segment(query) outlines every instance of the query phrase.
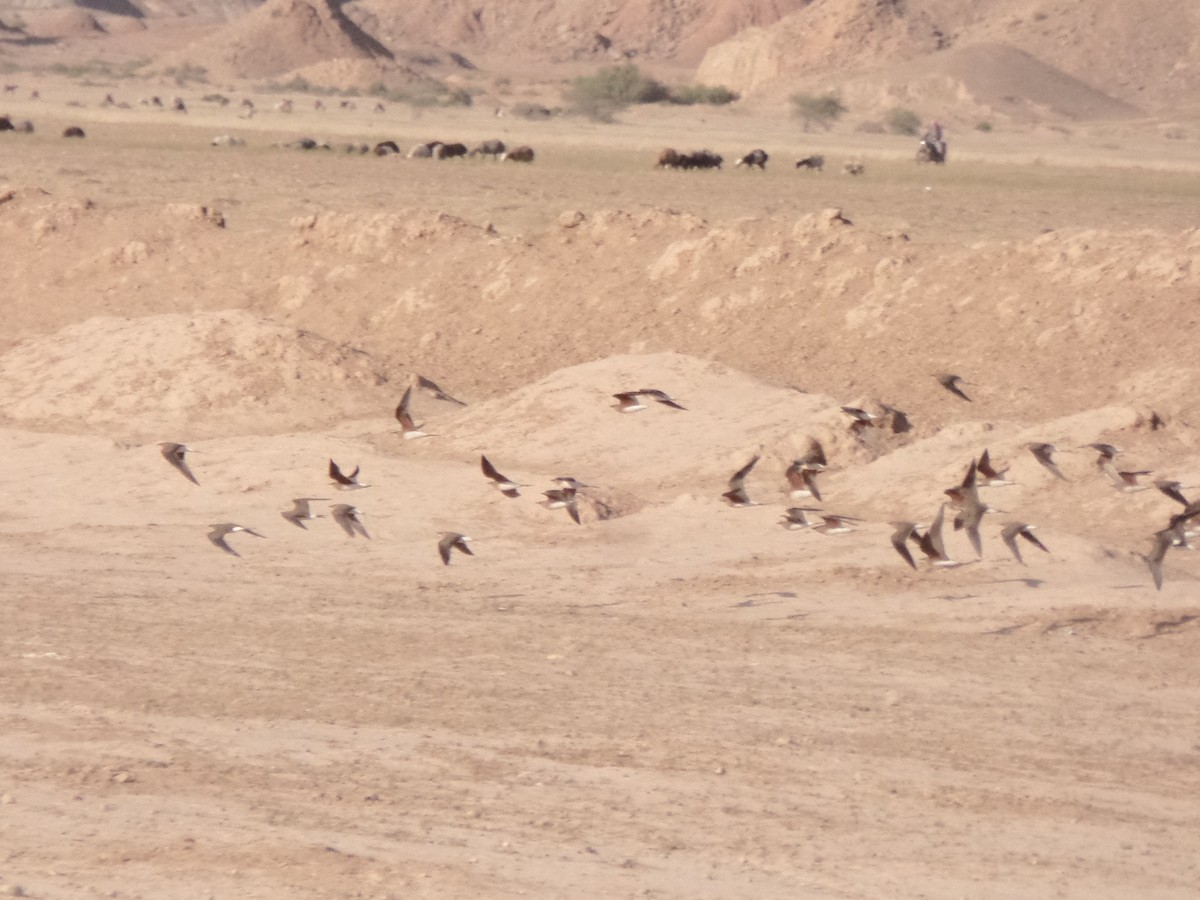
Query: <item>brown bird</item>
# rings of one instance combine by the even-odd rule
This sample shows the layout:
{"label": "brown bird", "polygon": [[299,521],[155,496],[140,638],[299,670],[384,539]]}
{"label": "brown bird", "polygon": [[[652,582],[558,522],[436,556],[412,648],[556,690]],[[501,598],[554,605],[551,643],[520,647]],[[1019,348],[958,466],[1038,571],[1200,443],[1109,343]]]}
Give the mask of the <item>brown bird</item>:
{"label": "brown bird", "polygon": [[420,426],[415,424],[410,411],[411,396],[413,388],[409,385],[395,411],[395,416],[402,428],[402,435],[405,440],[415,439],[431,435],[420,430]]}
{"label": "brown bird", "polygon": [[1067,480],[1052,458],[1052,454],[1058,451],[1054,445],[1047,443],[1029,443],[1027,447],[1039,463],[1048,470],[1060,480]]}
{"label": "brown bird", "polygon": [[1004,477],[1009,469],[996,470],[991,463],[988,449],[985,449],[979,458],[976,467],[980,486],[994,487],[1015,484]]}
{"label": "brown bird", "polygon": [[930,526],[920,538],[919,547],[933,566],[945,568],[956,567],[963,564],[952,559],[947,552],[944,544],[943,531],[945,504],[940,504],[938,512]]}
{"label": "brown bird", "polygon": [[184,444],[173,442],[159,442],[161,455],[175,468],[194,484],[199,485],[199,483],[191,471],[186,461],[185,457],[188,452],[195,452]]}
{"label": "brown bird", "polygon": [[948,373],[934,374],[934,376],[942,387],[951,393],[966,401],[971,402],[971,398],[961,389],[960,385],[970,384],[957,375]]}
{"label": "brown bird", "polygon": [[1007,523],[1003,528],[1001,534],[1003,541],[1019,563],[1025,565],[1016,538],[1019,536],[1048,554],[1050,552],[1033,533],[1035,526],[1019,522]]}
{"label": "brown bird", "polygon": [[514,498],[520,496],[519,488],[523,486],[514,482],[500,473],[485,456],[481,454],[481,468],[483,473],[505,497]]}
{"label": "brown bird", "polygon": [[444,565],[449,565],[452,551],[456,549],[467,555],[474,555],[468,544],[472,540],[469,536],[455,532],[442,532],[438,545],[439,553]]}
{"label": "brown bird", "polygon": [[447,394],[440,386],[430,379],[417,373],[414,379],[417,388],[436,399],[446,401],[457,405],[464,406],[468,405],[463,401],[459,400]]}
{"label": "brown bird", "polygon": [[368,487],[370,485],[359,483],[357,479],[360,469],[359,465],[348,475],[343,474],[337,464],[331,458],[329,461],[329,476],[334,486],[339,490],[347,491],[361,489]]}
{"label": "brown bird", "polygon": [[370,540],[370,536],[358,517],[362,512],[350,504],[337,504],[330,508],[332,517],[352,539],[358,533]]}
{"label": "brown bird", "polygon": [[264,536],[248,528],[232,523],[219,523],[211,526],[207,536],[214,545],[229,554],[239,557],[241,555],[227,543],[227,536],[234,533],[242,532],[263,538]]}
{"label": "brown bird", "polygon": [[744,487],[744,481],[761,457],[757,453],[750,461],[736,472],[730,479],[728,483],[730,489],[721,495],[733,506],[742,507],[760,505],[750,501]]}
{"label": "brown bird", "polygon": [[790,495],[793,499],[809,496],[818,501],[822,500],[816,481],[819,471],[815,469],[805,467],[800,460],[796,460],[785,471],[785,475],[790,487]]}
{"label": "brown bird", "polygon": [[880,406],[891,418],[890,426],[893,434],[901,434],[906,433],[912,430],[912,425],[906,413],[896,408],[881,402]]}

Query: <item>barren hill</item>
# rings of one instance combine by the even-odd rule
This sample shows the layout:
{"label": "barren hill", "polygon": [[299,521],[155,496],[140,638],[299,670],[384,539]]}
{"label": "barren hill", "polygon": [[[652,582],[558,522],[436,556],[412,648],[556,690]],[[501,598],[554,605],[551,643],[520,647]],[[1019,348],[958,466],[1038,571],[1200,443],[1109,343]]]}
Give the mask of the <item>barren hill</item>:
{"label": "barren hill", "polygon": [[[744,30],[726,42],[711,47],[699,67],[698,80],[756,94],[782,94],[800,84],[817,82],[838,87],[849,76],[873,75],[884,92],[902,90],[911,80],[944,76],[965,84],[968,93],[989,93],[1007,83],[1064,82],[1064,73],[1082,84],[1067,88],[1076,97],[1087,86],[1097,92],[1080,107],[1111,115],[1115,109],[1098,95],[1105,94],[1139,107],[1158,108],[1189,102],[1200,83],[1200,9],[1159,0],[1134,7],[1113,0],[1044,4],[1031,12],[1027,3],[1008,0],[981,6],[952,0],[914,0],[904,3],[852,4],[817,0],[768,27]],[[1026,53],[1041,66],[1011,57],[994,67],[994,57],[947,63],[940,56],[951,48],[969,48],[979,44],[1002,44]],[[1039,91],[1044,95],[1053,85],[1042,84]]]}

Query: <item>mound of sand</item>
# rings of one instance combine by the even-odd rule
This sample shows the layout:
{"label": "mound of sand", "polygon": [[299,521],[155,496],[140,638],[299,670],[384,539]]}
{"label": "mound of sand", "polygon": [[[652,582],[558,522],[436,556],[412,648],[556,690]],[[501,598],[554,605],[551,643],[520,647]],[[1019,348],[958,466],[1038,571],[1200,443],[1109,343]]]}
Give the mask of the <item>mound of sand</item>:
{"label": "mound of sand", "polygon": [[346,418],[389,414],[396,392],[383,368],[365,353],[295,329],[278,326],[241,311],[187,315],[166,314],[138,319],[93,318],[50,335],[25,340],[0,357],[0,380],[5,386],[0,412],[6,421],[29,429],[103,433],[129,440],[148,440],[170,434],[269,433],[327,427]]}
{"label": "mound of sand", "polygon": [[844,96],[848,106],[856,110],[885,110],[893,107],[935,109],[965,121],[993,118],[1016,122],[1079,120],[1110,120],[1141,116],[1143,112],[1133,105],[1114,98],[1018,49],[998,44],[982,44],[948,50],[852,79],[845,85]]}
{"label": "mound of sand", "polygon": [[305,67],[333,59],[370,60],[393,60],[393,53],[375,38],[365,32],[344,14],[338,0],[271,0],[261,7],[238,19],[216,33],[171,55],[206,67],[211,72],[229,73],[235,77],[255,79],[278,77]]}
{"label": "mound of sand", "polygon": [[66,39],[102,36],[108,32],[93,14],[82,8],[74,7],[69,9],[49,11],[31,16],[28,31],[40,37]]}

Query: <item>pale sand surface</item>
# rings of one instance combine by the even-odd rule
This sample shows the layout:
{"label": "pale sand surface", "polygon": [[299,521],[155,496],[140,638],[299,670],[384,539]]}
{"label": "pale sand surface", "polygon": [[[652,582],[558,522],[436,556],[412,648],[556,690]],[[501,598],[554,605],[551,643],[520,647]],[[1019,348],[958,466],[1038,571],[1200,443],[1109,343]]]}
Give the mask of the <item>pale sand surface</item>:
{"label": "pale sand surface", "polygon": [[[721,114],[637,113],[616,126],[490,120],[484,111],[255,119],[195,105],[186,123],[140,109],[66,108],[73,86],[47,83],[31,136],[3,135],[0,203],[0,460],[0,887],[39,897],[1195,898],[1200,887],[1200,562],[1171,550],[1158,592],[1140,555],[1178,506],[1154,489],[1122,495],[1095,468],[1088,441],[1115,442],[1122,465],[1200,486],[1194,393],[1200,261],[1194,143],[1158,140],[1148,148],[1125,126],[962,138],[946,169],[917,168],[901,138],[801,135],[793,122]],[[928,520],[985,446],[1017,485],[987,489],[983,560],[946,525],[957,570],[908,569],[889,545],[891,519]],[[382,159],[272,148],[302,134],[341,140],[503,139],[539,148],[534,166]],[[812,436],[831,456],[820,506],[864,519],[854,534],[783,530],[784,468]],[[650,165],[663,145],[772,152],[768,172],[668,173]],[[299,495],[357,504],[372,540],[350,539],[327,517],[299,530],[278,516]],[[391,413],[413,371],[433,377],[468,407],[416,396],[415,413],[434,438],[403,442]],[[915,431],[851,436],[840,405],[904,408]],[[588,482],[582,527],[535,502],[564,474]],[[688,408],[617,415],[610,394],[643,386],[667,390]],[[999,541],[1001,522],[1032,521],[1051,553],[1028,547],[1021,567]],[[728,477],[757,452],[748,510],[721,503]],[[471,534],[476,555],[441,566],[435,542],[444,529]],[[527,489],[516,501],[499,496],[478,471],[481,452]],[[362,468],[363,491],[334,493],[324,473],[329,459]],[[187,442],[197,487],[162,461],[160,440]],[[231,535],[238,559],[205,540],[217,522],[238,522],[266,536]],[[1053,479],[1023,445],[1055,442],[1067,481]],[[816,149],[830,156],[825,174],[795,173],[790,161]],[[939,388],[932,373],[966,376],[970,405]],[[247,148],[209,148],[222,131],[245,135]],[[72,121],[89,129],[83,143],[56,137]],[[848,158],[867,162],[863,179],[839,174]]]}

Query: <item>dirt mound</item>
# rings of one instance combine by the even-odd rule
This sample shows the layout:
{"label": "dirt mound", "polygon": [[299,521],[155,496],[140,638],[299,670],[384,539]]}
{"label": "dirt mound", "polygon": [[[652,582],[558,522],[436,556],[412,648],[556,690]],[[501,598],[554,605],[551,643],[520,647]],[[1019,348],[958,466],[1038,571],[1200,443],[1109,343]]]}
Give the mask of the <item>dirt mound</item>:
{"label": "dirt mound", "polygon": [[949,50],[850,80],[843,93],[848,106],[859,112],[874,109],[882,111],[891,107],[937,109],[944,119],[951,116],[972,123],[983,118],[1017,122],[1123,119],[1144,114],[1135,106],[1115,98],[1015,48],[997,44],[983,44]]}
{"label": "dirt mound", "polygon": [[107,33],[106,29],[93,14],[84,9],[77,8],[49,11],[30,16],[30,23],[27,30],[38,37],[68,39],[102,36]]}
{"label": "dirt mound", "polygon": [[236,20],[215,34],[172,55],[216,72],[227,72],[236,77],[253,79],[278,77],[297,70],[333,59],[370,60],[393,60],[390,50],[347,17],[336,0],[271,0],[259,8]]}
{"label": "dirt mound", "polygon": [[364,353],[291,328],[274,325],[243,311],[188,315],[167,314],[138,319],[94,318],[47,336],[27,339],[0,357],[0,379],[5,385],[0,414],[9,423],[40,430],[103,433],[129,440],[170,439],[170,435],[204,436],[213,432],[262,434],[327,427],[344,419],[378,414],[387,417],[396,392],[382,367]]}

